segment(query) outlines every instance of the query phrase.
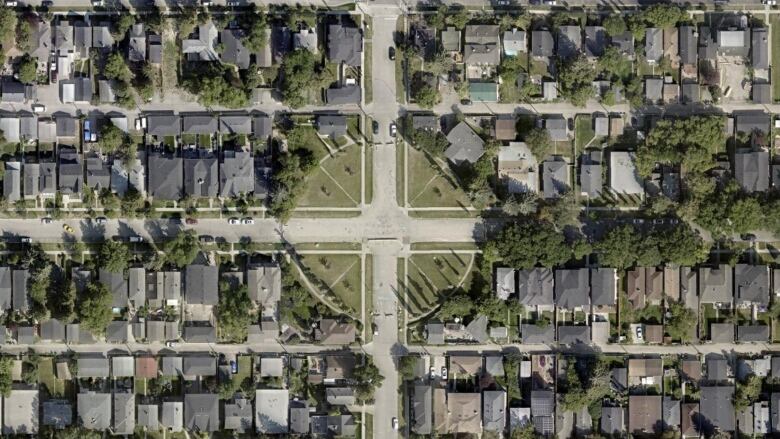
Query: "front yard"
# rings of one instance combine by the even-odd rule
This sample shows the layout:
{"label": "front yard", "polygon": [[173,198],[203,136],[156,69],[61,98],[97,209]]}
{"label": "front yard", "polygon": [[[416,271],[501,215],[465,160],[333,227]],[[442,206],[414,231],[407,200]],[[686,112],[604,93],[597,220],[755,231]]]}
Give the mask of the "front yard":
{"label": "front yard", "polygon": [[469,198],[454,179],[449,169],[444,170],[425,154],[411,146],[407,146],[408,154],[407,168],[408,178],[408,207],[456,207],[464,208],[471,205]]}

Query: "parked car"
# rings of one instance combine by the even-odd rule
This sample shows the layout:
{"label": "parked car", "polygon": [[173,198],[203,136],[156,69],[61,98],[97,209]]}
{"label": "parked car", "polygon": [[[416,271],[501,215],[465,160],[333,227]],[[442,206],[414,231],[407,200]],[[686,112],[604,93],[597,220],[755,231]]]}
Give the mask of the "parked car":
{"label": "parked car", "polygon": [[374,337],[379,335],[379,331],[378,326],[374,323],[372,323],[372,329]]}
{"label": "parked car", "polygon": [[74,233],[74,229],[70,226],[66,224],[63,224],[62,229],[69,233]]}
{"label": "parked car", "polygon": [[390,60],[395,60],[396,56],[396,52],[394,47],[390,46],[388,50],[388,55]]}
{"label": "parked car", "polygon": [[239,219],[235,217],[232,217],[228,219],[228,223],[231,225],[236,225],[240,224],[240,220]]}
{"label": "parked car", "polygon": [[472,105],[472,101],[469,99],[463,99],[460,101],[461,105],[468,106]]}
{"label": "parked car", "polygon": [[106,217],[96,217],[95,219],[95,223],[103,225],[103,224],[107,224],[108,221]]}
{"label": "parked car", "polygon": [[431,366],[429,370],[429,378],[431,379],[435,378],[435,367]]}
{"label": "parked car", "polygon": [[373,121],[372,122],[372,131],[374,135],[378,135],[379,133],[379,123],[375,120]]}
{"label": "parked car", "polygon": [[642,340],[643,338],[643,329],[641,325],[636,327],[636,336],[638,340]]}
{"label": "parked car", "polygon": [[397,128],[395,123],[393,122],[391,122],[389,126],[389,133],[391,137],[396,137],[397,132]]}
{"label": "parked car", "polygon": [[42,104],[34,104],[33,103],[32,108],[33,113],[37,113],[36,114],[45,112],[46,110],[46,106]]}
{"label": "parked car", "polygon": [[95,7],[102,7],[104,4],[103,0],[92,0],[92,6]]}
{"label": "parked car", "polygon": [[144,238],[140,236],[130,236],[129,238],[129,242],[132,243],[142,243],[144,242]]}
{"label": "parked car", "polygon": [[442,367],[441,370],[441,376],[443,380],[447,380],[448,378],[448,372],[447,367]]}
{"label": "parked car", "polygon": [[233,374],[237,374],[238,372],[238,366],[236,361],[232,360],[230,362],[231,371]]}
{"label": "parked car", "polygon": [[193,225],[198,224],[198,220],[194,218],[186,218],[185,223],[189,225]]}
{"label": "parked car", "polygon": [[17,5],[17,1],[13,0],[6,0],[4,3],[5,6],[8,7],[16,7]]}
{"label": "parked car", "polygon": [[393,430],[398,430],[399,427],[399,423],[397,417],[393,417],[392,420],[392,426]]}
{"label": "parked car", "polygon": [[29,237],[20,237],[20,243],[25,244],[30,244],[32,243],[32,239]]}
{"label": "parked car", "polygon": [[48,217],[45,217],[41,219],[42,224],[51,224],[52,222],[52,218]]}
{"label": "parked car", "polygon": [[212,236],[208,235],[202,235],[200,236],[199,237],[199,242],[204,243],[212,243],[214,242],[214,238]]}
{"label": "parked car", "polygon": [[250,217],[246,217],[242,219],[241,222],[244,225],[254,225],[255,223],[254,219]]}
{"label": "parked car", "polygon": [[172,348],[173,349],[178,348],[179,344],[176,342],[167,342],[166,345],[168,348]]}
{"label": "parked car", "polygon": [[744,241],[749,241],[751,242],[756,241],[757,238],[755,234],[750,233],[747,233],[740,235],[740,239]]}

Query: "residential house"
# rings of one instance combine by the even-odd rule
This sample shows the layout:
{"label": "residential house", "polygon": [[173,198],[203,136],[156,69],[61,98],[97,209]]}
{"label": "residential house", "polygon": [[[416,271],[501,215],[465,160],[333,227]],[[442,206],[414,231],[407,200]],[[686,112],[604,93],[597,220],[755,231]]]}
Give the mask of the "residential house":
{"label": "residential house", "polygon": [[254,159],[251,153],[247,151],[239,151],[223,150],[223,158],[219,175],[220,185],[219,196],[225,198],[238,197],[250,193],[254,191],[255,175]]}
{"label": "residential house", "polygon": [[574,310],[578,308],[585,308],[590,306],[589,277],[589,271],[585,268],[580,269],[559,269],[555,270],[554,283],[555,305],[559,308],[570,310]]}
{"label": "residential house", "polygon": [[76,198],[80,197],[83,180],[83,166],[81,156],[76,149],[62,146],[59,150],[59,173],[58,186],[59,190],[63,195]]}
{"label": "residential house", "polygon": [[680,64],[696,66],[698,59],[696,33],[696,29],[694,26],[687,25],[678,27],[679,48]]}
{"label": "residential house", "polygon": [[421,435],[427,435],[432,433],[432,387],[429,385],[414,385],[413,392],[411,398],[411,409],[412,421],[411,430],[415,433]]}
{"label": "residential house", "polygon": [[548,115],[544,120],[544,127],[548,132],[552,141],[568,141],[569,137],[568,124],[566,119],[561,115]]}
{"label": "residential house", "polygon": [[755,80],[752,84],[751,93],[751,98],[753,103],[758,104],[768,104],[772,103],[772,88],[770,83],[759,80]]}
{"label": "residential house", "polygon": [[751,46],[750,44],[751,66],[755,69],[769,69],[768,31],[767,28],[759,28],[755,27],[751,29]]}
{"label": "residential house", "polygon": [[541,30],[534,30],[531,34],[531,55],[535,58],[549,58],[553,56],[554,48],[554,41],[552,33],[549,30],[543,29]]}
{"label": "residential house", "polygon": [[343,63],[349,66],[358,67],[362,65],[362,50],[363,43],[361,30],[353,24],[342,23],[338,24],[333,24],[328,27],[328,56],[331,62],[339,63]]}
{"label": "residential house", "polygon": [[500,34],[498,25],[468,25],[465,29],[464,62],[469,65],[484,66],[497,66],[500,62]]}
{"label": "residential house", "polygon": [[481,411],[481,395],[478,393],[447,393],[447,432],[461,434],[465,433],[478,434],[482,434],[482,419],[480,415]]}
{"label": "residential house", "polygon": [[627,272],[627,293],[629,303],[634,310],[642,310],[647,304],[659,305],[663,298],[663,271],[658,270],[654,267],[638,267]]}
{"label": "residential house", "polygon": [[461,31],[453,27],[449,27],[441,32],[442,47],[443,51],[452,54],[461,52]]}
{"label": "residential house", "polygon": [[736,306],[757,306],[761,309],[766,309],[769,305],[769,299],[770,295],[769,286],[769,267],[765,265],[758,265],[738,264],[734,267],[735,287],[735,293],[734,298]]}
{"label": "residential house", "polygon": [[73,408],[70,402],[66,400],[53,399],[42,402],[42,425],[49,427],[51,427],[56,430],[61,430],[68,426],[72,425],[73,421]]}
{"label": "residential house", "polygon": [[562,156],[553,156],[542,162],[542,188],[545,199],[559,198],[571,189],[570,180],[569,164]]}
{"label": "residential house", "polygon": [[111,393],[106,393],[84,392],[77,395],[77,407],[79,420],[82,427],[89,430],[104,431],[110,427],[112,415],[111,410]]}
{"label": "residential house", "polygon": [[526,31],[514,28],[503,32],[503,47],[504,55],[509,56],[516,56],[520,53],[526,53],[528,44]]}
{"label": "residential house", "polygon": [[91,104],[92,98],[92,80],[88,77],[80,77],[61,81],[60,82],[61,102],[64,104],[71,104],[80,103]]}
{"label": "residential house", "polygon": [[226,63],[235,65],[240,69],[245,69],[249,67],[250,63],[250,51],[244,46],[243,41],[245,37],[244,31],[240,29],[224,29],[221,33],[221,42],[223,46],[223,50],[221,54],[221,60]]}
{"label": "residential house", "polygon": [[657,104],[662,101],[663,97],[663,88],[664,84],[662,78],[653,77],[645,78],[645,99],[648,103],[653,104]]}
{"label": "residential house", "polygon": [[7,201],[12,203],[22,199],[21,188],[21,181],[22,163],[17,161],[4,162],[3,189],[3,196]]}
{"label": "residential house", "polygon": [[39,389],[20,389],[16,388],[10,390],[10,393],[4,397],[3,406],[3,416],[2,431],[3,435],[35,435],[38,433],[39,419]]}
{"label": "residential house", "polygon": [[702,386],[700,392],[700,411],[702,432],[707,435],[711,434],[717,430],[724,432],[734,432],[735,428],[735,412],[733,403],[734,391],[734,386]]}
{"label": "residential house", "polygon": [[254,411],[251,400],[241,397],[235,397],[224,405],[224,429],[231,430],[237,433],[250,433],[252,429],[254,415]]}
{"label": "residential house", "polygon": [[143,23],[134,23],[130,29],[128,48],[128,60],[131,62],[145,62],[147,57],[147,42],[145,24]]}
{"label": "residential house", "polygon": [[461,165],[465,163],[475,163],[484,154],[484,142],[469,126],[466,122],[461,122],[453,128],[447,136],[447,139],[450,145],[444,153],[447,158],[456,165]]}
{"label": "residential house", "polygon": [[567,60],[574,57],[580,53],[582,46],[582,30],[580,26],[576,25],[566,25],[562,26],[559,26],[557,32],[557,56],[564,60]]}
{"label": "residential house", "polygon": [[197,37],[182,40],[182,52],[189,61],[201,61],[212,62],[220,60],[216,49],[217,41],[219,37],[219,31],[211,20],[205,23],[197,26]]}
{"label": "residential house", "polygon": [[555,396],[552,390],[531,390],[531,414],[535,432],[541,435],[549,436],[553,434],[555,421]]}
{"label": "residential house", "polygon": [[326,91],[326,102],[330,105],[337,105],[360,104],[361,100],[362,90],[360,86],[356,85],[346,85],[336,88],[328,88]]}
{"label": "residential house", "polygon": [[659,433],[662,429],[662,397],[659,395],[629,395],[629,433],[637,435],[651,435]]}
{"label": "residential house", "polygon": [[602,173],[602,151],[593,150],[588,152],[583,153],[580,166],[580,183],[581,195],[593,198],[597,198],[601,196],[603,190]]}
{"label": "residential house", "polygon": [[147,123],[147,133],[158,138],[160,140],[165,137],[178,136],[181,134],[181,117],[172,113],[155,113],[146,115]]}
{"label": "residential house", "polygon": [[120,435],[130,435],[135,431],[136,423],[136,416],[135,393],[113,393],[113,412],[112,433]]}
{"label": "residential house", "polygon": [[93,152],[86,156],[86,185],[94,190],[98,193],[105,189],[110,189],[110,182],[111,172],[107,162],[103,156]]}
{"label": "residential house", "polygon": [[[318,133],[323,136],[327,136],[333,139],[337,139],[346,135],[347,125],[346,117],[341,115],[318,115],[316,121]],[[258,136],[257,131],[255,131],[255,135]]]}
{"label": "residential house", "polygon": [[641,177],[639,175],[636,166],[636,155],[634,152],[618,151],[610,151],[610,158],[609,174],[610,178],[610,189],[615,193],[631,195],[640,195],[644,193],[644,189]]}
{"label": "residential house", "polygon": [[316,29],[304,28],[293,34],[293,49],[304,49],[316,54],[318,53],[318,38]]}
{"label": "residential house", "polygon": [[554,275],[551,269],[545,268],[536,268],[529,270],[517,270],[518,282],[518,299],[520,303],[527,307],[547,307],[552,308],[554,301]]}
{"label": "residential house", "polygon": [[482,426],[485,431],[492,431],[501,433],[507,428],[507,393],[502,390],[487,390],[483,392],[482,415]]}
{"label": "residential house", "polygon": [[734,154],[734,174],[735,178],[742,188],[749,193],[756,192],[763,192],[769,189],[769,152],[765,150],[753,150],[739,149]]}
{"label": "residential house", "polygon": [[188,150],[184,155],[183,161],[184,175],[184,191],[185,195],[196,197],[213,198],[217,196],[219,187],[218,161],[213,152],[199,148],[192,150]]}
{"label": "residential house", "polygon": [[590,268],[591,286],[591,298],[594,309],[599,308],[610,309],[616,305],[617,299],[617,287],[618,277],[615,268],[600,267],[600,268]]}
{"label": "residential house", "polygon": [[162,63],[163,53],[162,35],[152,34],[147,37],[147,54],[148,62],[155,65],[159,65]]}
{"label": "residential house", "polygon": [[149,195],[155,199],[168,200],[177,200],[181,199],[184,193],[183,172],[183,159],[170,154],[159,152],[152,152],[149,156],[148,163]]}
{"label": "residential house", "polygon": [[499,180],[505,183],[509,193],[538,193],[539,189],[539,165],[536,158],[532,153],[529,147],[523,142],[510,142],[509,146],[499,146],[497,170]]}
{"label": "residential house", "polygon": [[347,345],[353,343],[356,338],[356,329],[352,324],[346,323],[341,323],[333,319],[322,319],[314,332],[314,339],[323,345]]}
{"label": "residential house", "polygon": [[515,282],[516,270],[506,267],[497,267],[495,274],[495,294],[499,299],[506,300],[511,296],[517,293],[516,280]]}
{"label": "residential house", "polygon": [[259,389],[255,391],[255,426],[257,431],[264,434],[286,434],[288,431],[289,419],[289,391],[285,389]]}
{"label": "residential house", "polygon": [[220,429],[219,406],[219,394],[207,393],[199,394],[187,393],[184,397],[184,428],[193,432],[200,432],[204,433],[217,431]]}
{"label": "residential house", "polygon": [[705,267],[699,268],[699,273],[700,303],[718,304],[718,303],[731,305],[733,300],[733,278],[732,267],[722,264],[716,268]]}
{"label": "residential house", "polygon": [[184,296],[185,300],[188,304],[211,305],[216,305],[218,301],[218,267],[211,265],[192,264],[187,266],[185,270],[184,291]]}
{"label": "residential house", "polygon": [[717,32],[717,49],[718,53],[724,56],[728,56],[747,57],[750,49],[750,41],[749,30],[745,29],[719,29]]}
{"label": "residential house", "polygon": [[494,122],[494,137],[496,140],[509,141],[515,140],[517,136],[516,125],[517,122],[513,114],[500,114],[495,117]]}
{"label": "residential house", "polygon": [[106,22],[92,23],[92,48],[100,50],[108,50],[112,48],[115,42],[110,30],[110,23]]}
{"label": "residential house", "polygon": [[622,407],[602,407],[601,413],[600,426],[601,433],[610,436],[619,436],[625,433],[626,429],[626,425],[625,421],[626,415],[626,410]]}
{"label": "residential house", "polygon": [[634,41],[634,36],[629,30],[623,33],[618,35],[613,35],[611,38],[611,42],[612,46],[617,48],[620,53],[630,59],[634,59],[633,58],[635,54]]}
{"label": "residential house", "polygon": [[659,28],[647,28],[645,31],[645,57],[648,63],[653,64],[657,63],[663,57],[663,30]]}

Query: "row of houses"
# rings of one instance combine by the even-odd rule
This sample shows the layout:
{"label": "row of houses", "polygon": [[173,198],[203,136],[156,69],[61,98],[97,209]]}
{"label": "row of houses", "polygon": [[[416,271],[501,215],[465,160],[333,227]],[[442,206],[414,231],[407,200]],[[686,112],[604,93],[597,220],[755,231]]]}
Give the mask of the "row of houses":
{"label": "row of houses", "polygon": [[[739,411],[735,408],[735,386],[753,374],[762,381],[780,379],[780,357],[768,355],[751,358],[731,358],[718,354],[704,356],[686,355],[664,359],[655,356],[631,357],[610,356],[608,375],[609,396],[598,402],[598,411],[588,407],[573,411],[565,409],[562,403],[567,366],[580,361],[577,357],[540,354],[524,356],[514,368],[505,368],[506,360],[500,353],[481,355],[452,353],[447,357],[421,357],[419,371],[409,387],[411,430],[420,435],[459,433],[481,434],[485,432],[512,433],[529,426],[538,434],[546,436],[568,437],[587,434],[655,436],[668,432],[684,438],[709,437],[717,432],[766,435],[780,432],[780,417],[774,415],[780,408],[780,395],[776,392],[760,392],[755,401]],[[438,375],[439,364],[446,364],[447,376]],[[517,390],[508,389],[497,383],[513,383]],[[433,363],[431,374],[421,368]],[[516,394],[512,401],[507,400],[510,392]]]}

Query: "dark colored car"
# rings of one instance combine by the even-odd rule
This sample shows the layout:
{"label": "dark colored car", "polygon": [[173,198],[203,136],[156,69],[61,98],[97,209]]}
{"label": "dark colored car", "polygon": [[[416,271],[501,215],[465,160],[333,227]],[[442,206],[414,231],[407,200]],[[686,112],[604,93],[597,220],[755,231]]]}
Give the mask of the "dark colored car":
{"label": "dark colored car", "polygon": [[208,235],[202,235],[199,237],[199,241],[202,243],[212,243],[214,242],[214,238],[212,236]]}
{"label": "dark colored car", "polygon": [[390,60],[395,60],[396,52],[394,47],[389,47],[388,55]]}
{"label": "dark colored car", "polygon": [[379,123],[376,121],[372,121],[372,131],[374,135],[378,135],[379,133]]}
{"label": "dark colored car", "polygon": [[198,220],[194,218],[186,218],[185,223],[189,225],[191,225],[198,224]]}

